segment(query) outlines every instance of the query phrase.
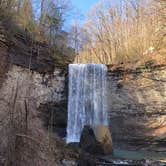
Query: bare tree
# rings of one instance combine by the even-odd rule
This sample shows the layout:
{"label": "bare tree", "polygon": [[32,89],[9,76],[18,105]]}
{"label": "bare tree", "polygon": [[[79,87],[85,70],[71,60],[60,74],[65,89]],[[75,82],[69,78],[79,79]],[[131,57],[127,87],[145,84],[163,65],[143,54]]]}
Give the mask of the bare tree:
{"label": "bare tree", "polygon": [[[113,6],[107,2],[102,1],[93,7],[89,13],[87,23],[83,26],[89,36],[88,42],[86,44],[83,44],[84,51],[81,51],[78,57],[82,60],[83,58],[88,59],[87,55],[88,56],[93,56],[93,63],[117,63],[139,58],[141,56],[150,48],[156,49],[164,46],[164,27],[165,22],[163,21],[165,15],[163,2],[159,4],[153,0],[127,0]],[[89,49],[90,55],[86,53]],[[156,32],[160,31],[160,35]],[[162,10],[160,9],[162,5]]]}

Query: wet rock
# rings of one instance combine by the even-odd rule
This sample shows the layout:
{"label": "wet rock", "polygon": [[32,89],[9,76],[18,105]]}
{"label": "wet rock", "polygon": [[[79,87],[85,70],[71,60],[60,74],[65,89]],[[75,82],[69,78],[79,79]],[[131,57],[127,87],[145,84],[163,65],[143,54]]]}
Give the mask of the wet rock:
{"label": "wet rock", "polygon": [[93,129],[89,126],[87,126],[89,125],[85,126],[82,132],[80,140],[80,148],[84,151],[88,152],[92,154],[104,154],[104,151],[101,145],[97,140],[94,133]]}
{"label": "wet rock", "polygon": [[159,161],[147,160],[143,159],[141,160],[137,160],[121,159],[116,159],[109,156],[103,156],[105,157],[101,157],[98,162],[98,166],[99,165],[103,166],[101,165],[114,166],[165,166],[166,164],[166,162]]}
{"label": "wet rock", "polygon": [[62,161],[62,166],[77,166],[77,163],[74,161],[65,159],[63,160]]}
{"label": "wet rock", "polygon": [[77,142],[70,142],[72,143],[68,143],[68,146],[73,148],[74,149],[78,149],[79,147],[79,143]]}
{"label": "wet rock", "polygon": [[104,154],[112,154],[113,152],[112,138],[111,135],[109,128],[106,126],[100,125],[98,126],[93,128],[97,141],[99,141],[102,145],[103,151],[104,149]]}
{"label": "wet rock", "polygon": [[82,132],[80,141],[80,145],[81,149],[92,154],[104,155],[105,154],[112,154],[113,151],[112,146],[112,142],[111,135],[108,128],[104,126],[100,126],[93,128],[92,128],[89,126],[85,126]]}
{"label": "wet rock", "polygon": [[80,155],[80,157],[78,161],[78,165],[76,166],[96,166],[97,164],[97,159],[96,159],[92,156],[84,154]]}

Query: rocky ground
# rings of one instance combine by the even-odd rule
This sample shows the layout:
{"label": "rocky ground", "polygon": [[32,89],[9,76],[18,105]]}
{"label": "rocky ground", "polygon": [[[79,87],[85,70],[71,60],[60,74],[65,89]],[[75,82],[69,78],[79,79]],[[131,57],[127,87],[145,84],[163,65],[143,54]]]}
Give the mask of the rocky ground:
{"label": "rocky ground", "polygon": [[[54,155],[55,160],[54,161],[56,166],[166,166],[166,160],[163,158],[162,157],[157,159],[156,158],[152,159],[145,158],[148,157],[144,154],[142,154],[142,156],[138,153],[134,151],[130,151],[130,154],[128,151],[124,152],[125,153],[129,153],[126,157],[126,154],[123,156],[121,153],[121,152],[114,150],[114,151],[113,155],[104,155],[94,154],[86,152],[80,148],[79,148],[78,144],[66,144],[65,141],[60,139],[59,141],[55,140],[56,148]],[[134,159],[131,159],[132,153],[136,153],[134,157]],[[152,153],[148,154],[151,155],[151,154]]]}
{"label": "rocky ground", "polygon": [[160,161],[145,159],[134,160],[128,159],[116,158],[113,156],[106,156],[94,155],[87,153],[83,152],[78,148],[73,148],[70,146],[66,146],[67,150],[64,151],[67,152],[67,155],[63,155],[61,156],[62,158],[59,164],[63,166],[166,166],[166,160],[158,160]]}

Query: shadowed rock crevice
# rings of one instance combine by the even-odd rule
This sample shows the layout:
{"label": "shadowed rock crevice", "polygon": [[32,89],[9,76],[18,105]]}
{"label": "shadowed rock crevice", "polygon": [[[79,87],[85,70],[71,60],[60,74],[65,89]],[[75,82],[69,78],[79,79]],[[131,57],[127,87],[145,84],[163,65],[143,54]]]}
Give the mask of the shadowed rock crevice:
{"label": "shadowed rock crevice", "polygon": [[51,129],[51,131],[56,133],[56,134],[62,138],[66,137],[67,118],[67,104],[66,102],[62,102],[58,103],[48,102],[50,103],[42,104],[40,105],[38,109],[40,118],[42,119],[43,125],[46,129]]}

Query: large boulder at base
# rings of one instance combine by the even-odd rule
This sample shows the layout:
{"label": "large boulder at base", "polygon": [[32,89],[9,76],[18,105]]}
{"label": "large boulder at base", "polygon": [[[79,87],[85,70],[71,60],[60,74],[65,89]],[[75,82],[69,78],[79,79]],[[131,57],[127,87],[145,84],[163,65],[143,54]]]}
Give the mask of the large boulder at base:
{"label": "large boulder at base", "polygon": [[85,125],[81,134],[80,143],[80,145],[79,143],[81,149],[92,154],[104,154],[103,148],[102,148],[101,144],[97,141],[93,130],[90,126],[86,125],[86,127]]}
{"label": "large boulder at base", "polygon": [[85,125],[81,135],[80,142],[80,148],[83,150],[92,154],[98,154],[102,155],[107,154],[112,154],[113,150],[112,145],[112,141],[110,132],[108,128],[109,127],[103,126],[99,126],[93,127],[93,128],[87,125]]}
{"label": "large boulder at base", "polygon": [[98,125],[100,126],[93,127],[93,129],[95,136],[97,140],[98,141],[100,142],[103,148],[104,152],[104,154],[112,154],[113,152],[113,148],[112,139],[110,131],[108,127],[103,125]]}

